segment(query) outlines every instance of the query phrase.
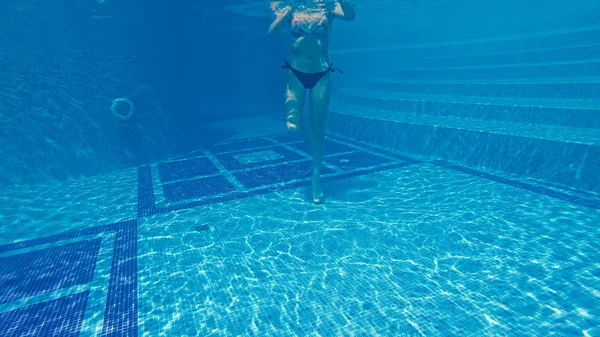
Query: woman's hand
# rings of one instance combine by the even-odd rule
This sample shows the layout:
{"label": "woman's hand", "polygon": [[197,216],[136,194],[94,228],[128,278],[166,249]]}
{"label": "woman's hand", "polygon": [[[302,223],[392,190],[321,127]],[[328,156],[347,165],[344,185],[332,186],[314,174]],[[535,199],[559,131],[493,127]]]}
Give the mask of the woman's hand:
{"label": "woman's hand", "polygon": [[290,5],[286,5],[283,9],[279,8],[279,7],[282,2],[280,1],[272,1],[270,5],[271,10],[272,10],[277,17],[279,17],[281,15],[288,16],[292,8]]}
{"label": "woman's hand", "polygon": [[356,16],[354,8],[351,2],[351,0],[338,0],[338,5],[337,3],[336,7],[333,12],[335,15],[343,20],[349,21],[353,21],[354,20]]}
{"label": "woman's hand", "polygon": [[292,7],[288,5],[289,6],[287,6],[282,10],[282,14],[284,17],[288,17],[291,13],[292,11]]}
{"label": "woman's hand", "polygon": [[283,10],[279,10],[275,12],[276,16],[275,20],[272,22],[269,28],[267,33],[269,36],[273,36],[277,34],[280,30],[282,26],[286,21],[289,17],[292,12],[292,7],[288,5],[288,6],[284,7]]}

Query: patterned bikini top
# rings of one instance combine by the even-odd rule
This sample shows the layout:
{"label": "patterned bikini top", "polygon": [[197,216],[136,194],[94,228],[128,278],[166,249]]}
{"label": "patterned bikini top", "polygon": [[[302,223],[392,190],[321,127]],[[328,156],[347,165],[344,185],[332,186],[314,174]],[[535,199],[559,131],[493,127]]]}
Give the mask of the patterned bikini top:
{"label": "patterned bikini top", "polygon": [[292,35],[297,37],[307,35],[327,36],[329,32],[329,11],[325,8],[296,8],[292,14],[290,25],[290,31]]}

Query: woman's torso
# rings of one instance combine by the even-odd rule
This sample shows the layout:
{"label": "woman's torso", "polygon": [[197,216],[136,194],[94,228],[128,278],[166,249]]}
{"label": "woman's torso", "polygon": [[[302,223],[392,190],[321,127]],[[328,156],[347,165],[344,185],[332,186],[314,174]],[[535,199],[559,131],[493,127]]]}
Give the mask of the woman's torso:
{"label": "woman's torso", "polygon": [[291,16],[290,23],[290,31],[292,35],[292,51],[291,66],[301,71],[308,72],[317,72],[325,70],[329,65],[328,53],[329,39],[329,32],[331,28],[332,17],[330,13],[324,10],[316,9],[318,10],[312,10],[294,11]]}

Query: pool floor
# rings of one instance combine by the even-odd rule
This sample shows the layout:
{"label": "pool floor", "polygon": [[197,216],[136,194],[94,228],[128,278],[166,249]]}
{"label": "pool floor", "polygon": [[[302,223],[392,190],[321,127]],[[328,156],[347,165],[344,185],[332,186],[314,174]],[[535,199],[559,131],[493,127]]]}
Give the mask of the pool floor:
{"label": "pool floor", "polygon": [[430,162],[388,152],[334,136],[330,137],[324,173],[326,204],[317,206],[310,203],[310,151],[306,144],[284,136],[268,136],[217,145],[168,161],[91,178],[4,192],[0,197],[0,336],[412,336],[600,336],[600,201],[596,196],[438,162]]}

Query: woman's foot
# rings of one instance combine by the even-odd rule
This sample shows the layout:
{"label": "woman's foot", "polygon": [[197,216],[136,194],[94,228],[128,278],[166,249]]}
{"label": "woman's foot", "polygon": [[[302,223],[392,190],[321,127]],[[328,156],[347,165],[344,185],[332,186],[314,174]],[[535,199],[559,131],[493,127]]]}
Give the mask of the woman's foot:
{"label": "woman's foot", "polygon": [[301,133],[302,128],[296,124],[293,124],[289,122],[287,122],[286,127],[287,125],[288,134],[291,136],[295,136]]}
{"label": "woman's foot", "polygon": [[288,128],[288,134],[293,137],[294,136],[299,136],[303,138],[304,138],[305,143],[310,144],[311,142],[311,135],[309,130],[308,129],[301,126],[292,125],[291,126],[289,122],[287,126]]}
{"label": "woman's foot", "polygon": [[322,204],[324,201],[324,197],[320,181],[320,175],[316,173],[313,173],[312,180],[312,188],[313,200],[315,204]]}

